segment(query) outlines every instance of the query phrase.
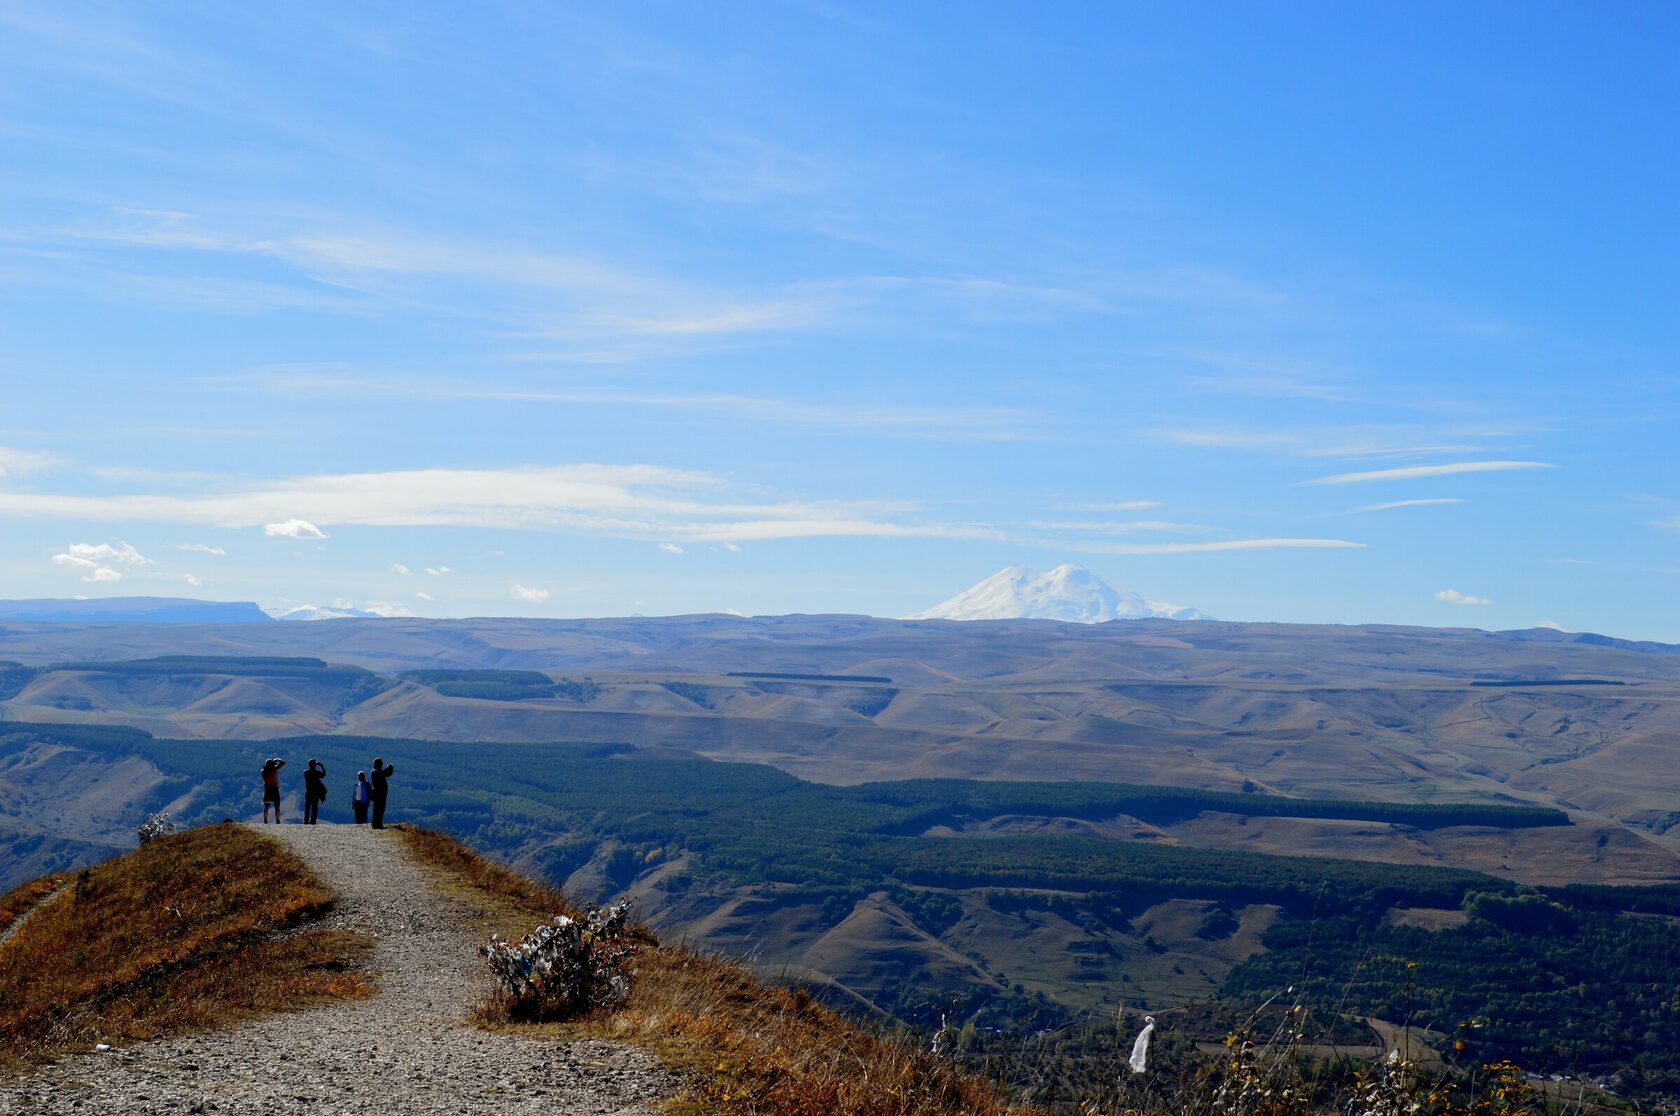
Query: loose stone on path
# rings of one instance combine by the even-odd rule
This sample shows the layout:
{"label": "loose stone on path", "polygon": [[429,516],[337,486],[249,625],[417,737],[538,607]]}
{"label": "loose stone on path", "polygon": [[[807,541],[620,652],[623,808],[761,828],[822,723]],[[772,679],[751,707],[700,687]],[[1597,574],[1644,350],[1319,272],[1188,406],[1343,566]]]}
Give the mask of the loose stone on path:
{"label": "loose stone on path", "polygon": [[336,909],[317,925],[369,934],[377,941],[367,966],[380,991],[371,999],[335,1002],[275,1015],[216,1032],[180,1036],[107,1052],[69,1055],[25,1078],[0,1083],[0,1113],[263,1113],[564,1114],[615,1116],[653,1112],[677,1085],[652,1054],[635,1047],[602,1041],[561,1042],[478,1030],[465,1019],[490,990],[489,974],[480,961],[465,902],[432,889],[424,872],[401,851],[399,835],[358,825],[254,826],[286,842],[339,897]]}

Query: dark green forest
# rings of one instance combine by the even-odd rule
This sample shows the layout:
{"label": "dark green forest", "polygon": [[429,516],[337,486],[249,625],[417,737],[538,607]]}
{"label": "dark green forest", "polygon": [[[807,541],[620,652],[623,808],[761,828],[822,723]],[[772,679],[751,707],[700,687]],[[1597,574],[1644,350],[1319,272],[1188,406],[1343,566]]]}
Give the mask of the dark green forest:
{"label": "dark green forest", "polygon": [[[535,861],[558,879],[609,846],[625,861],[626,880],[649,858],[689,854],[692,872],[741,885],[772,884],[815,900],[838,922],[857,898],[886,888],[934,935],[960,914],[939,889],[977,890],[997,903],[1070,903],[1112,924],[1166,898],[1278,904],[1285,913],[1264,939],[1267,950],[1232,970],[1220,994],[1235,1003],[1258,1002],[1296,985],[1320,1006],[1457,1032],[1461,1022],[1479,1057],[1508,1057],[1536,1070],[1611,1072],[1646,1086],[1680,1085],[1680,996],[1671,968],[1680,948],[1680,886],[1531,888],[1469,871],[1065,836],[972,838],[923,836],[929,827],[1015,814],[1100,818],[1122,814],[1167,820],[1210,810],[1252,815],[1348,818],[1413,826],[1568,824],[1560,812],[1502,805],[1423,805],[1323,801],[1118,784],[1022,783],[919,780],[841,787],[809,783],[767,766],[647,756],[620,745],[463,743],[324,736],[254,742],[155,739],[134,729],[0,723],[0,757],[34,740],[147,757],[169,776],[161,801],[197,786],[196,808],[180,822],[197,824],[250,815],[258,805],[258,769],[267,755],[320,758],[343,788],[377,754],[394,763],[392,817],[449,831],[488,851],[509,854],[540,845]],[[1407,907],[1463,909],[1468,925],[1434,932],[1389,924],[1388,912]],[[329,798],[323,820],[349,820],[346,794]],[[923,1002],[939,989],[915,989]]]}

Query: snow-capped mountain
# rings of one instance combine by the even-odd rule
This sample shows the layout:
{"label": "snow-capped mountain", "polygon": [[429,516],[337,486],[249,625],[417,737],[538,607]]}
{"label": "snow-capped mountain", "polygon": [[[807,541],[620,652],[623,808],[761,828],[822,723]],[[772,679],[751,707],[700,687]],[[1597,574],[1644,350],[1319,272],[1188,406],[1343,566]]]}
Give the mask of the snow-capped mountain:
{"label": "snow-capped mountain", "polygon": [[273,619],[284,621],[315,621],[354,618],[383,618],[381,614],[346,606],[321,607],[310,605],[297,606],[299,607],[270,609],[266,610]]}
{"label": "snow-capped mountain", "polygon": [[1198,610],[1148,599],[1128,590],[1117,590],[1081,566],[1065,564],[1044,575],[1018,564],[1006,568],[946,602],[904,619],[941,619],[964,620],[997,619],[1046,619],[1079,623],[1098,623],[1119,619],[1162,618],[1180,620],[1208,619]]}

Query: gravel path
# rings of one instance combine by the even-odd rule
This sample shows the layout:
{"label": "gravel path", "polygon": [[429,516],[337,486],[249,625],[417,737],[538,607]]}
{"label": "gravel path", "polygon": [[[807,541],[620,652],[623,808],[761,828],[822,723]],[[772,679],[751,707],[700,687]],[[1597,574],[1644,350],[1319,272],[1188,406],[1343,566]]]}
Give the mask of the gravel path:
{"label": "gravel path", "polygon": [[0,932],[0,946],[15,936],[32,917],[65,892],[70,885],[65,884],[43,897],[28,909],[15,918],[5,930]]}
{"label": "gravel path", "polygon": [[488,972],[477,955],[465,901],[431,890],[423,872],[401,851],[399,836],[360,825],[268,826],[264,831],[284,839],[340,897],[325,925],[372,934],[378,941],[369,963],[381,992],[368,1000],[341,1001],[265,1018],[221,1031],[160,1040],[113,1052],[70,1055],[24,1079],[0,1083],[0,1113],[300,1113],[624,1114],[653,1112],[675,1086],[651,1054],[634,1047],[599,1041],[562,1042],[483,1032],[463,1020],[488,989]]}

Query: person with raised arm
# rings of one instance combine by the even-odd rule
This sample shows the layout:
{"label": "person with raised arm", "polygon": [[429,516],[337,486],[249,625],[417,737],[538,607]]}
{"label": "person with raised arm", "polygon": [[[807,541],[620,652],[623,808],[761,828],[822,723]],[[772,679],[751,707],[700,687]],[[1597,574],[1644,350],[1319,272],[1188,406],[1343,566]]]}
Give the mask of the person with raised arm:
{"label": "person with raised arm", "polygon": [[304,823],[311,825],[317,824],[319,805],[327,797],[327,789],[325,783],[326,769],[318,759],[311,758],[308,762],[304,778],[305,782],[305,812]]}
{"label": "person with raised arm", "polygon": [[280,824],[281,796],[279,782],[279,770],[285,766],[285,761],[276,757],[272,757],[264,763],[261,773],[263,788],[263,823],[268,824],[269,811],[272,805],[275,823]]}
{"label": "person with raised arm", "polygon": [[388,779],[394,772],[394,765],[384,763],[382,757],[376,757],[373,762],[371,781],[372,795],[372,813],[371,828],[382,829],[388,794]]}

